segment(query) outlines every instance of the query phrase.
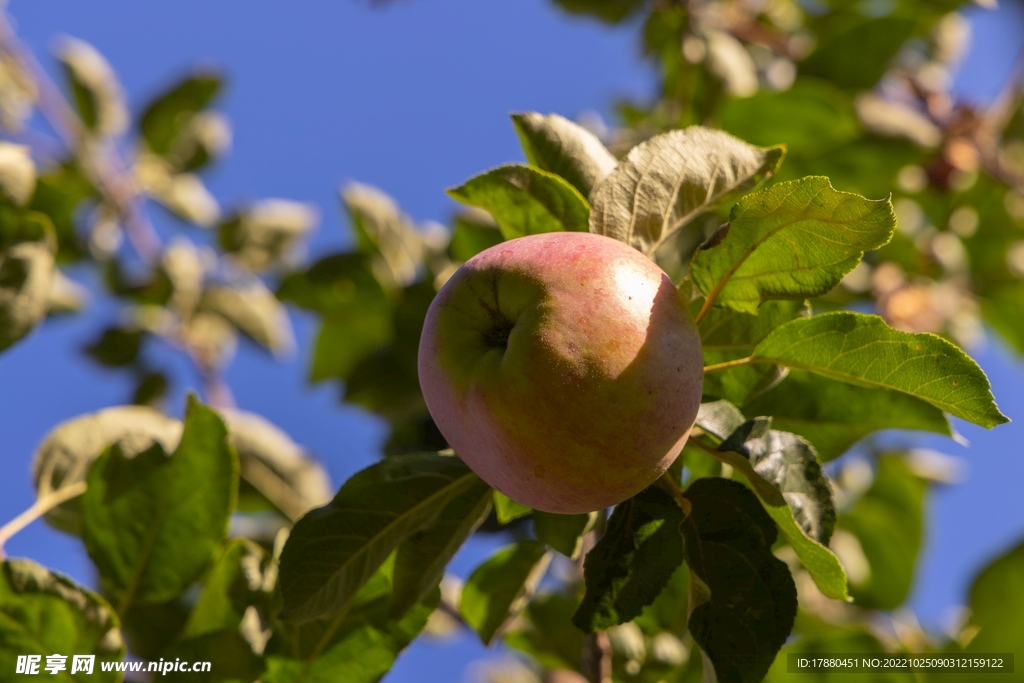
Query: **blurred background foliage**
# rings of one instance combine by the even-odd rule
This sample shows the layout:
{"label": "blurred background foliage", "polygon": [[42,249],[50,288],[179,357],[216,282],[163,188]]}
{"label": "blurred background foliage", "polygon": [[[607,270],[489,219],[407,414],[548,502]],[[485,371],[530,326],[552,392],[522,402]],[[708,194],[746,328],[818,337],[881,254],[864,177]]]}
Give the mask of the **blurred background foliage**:
{"label": "blurred background foliage", "polygon": [[[195,368],[205,399],[225,417],[240,457],[239,513],[232,529],[251,540],[223,550],[265,567],[280,530],[332,494],[325,472],[285,434],[261,417],[238,411],[223,376],[241,338],[277,356],[294,348],[289,306],[314,314],[319,326],[307,363],[309,383],[335,383],[343,400],[381,416],[391,428],[382,457],[447,447],[425,408],[416,377],[416,352],[424,314],[435,292],[464,260],[505,238],[491,215],[478,208],[458,210],[447,225],[416,221],[381,189],[351,182],[338,195],[353,234],[352,249],[307,261],[302,247],[320,219],[319,208],[283,199],[228,203],[208,191],[203,173],[230,148],[231,128],[216,108],[223,78],[215,71],[195,71],[167,87],[132,116],[114,70],[93,46],[70,38],[57,45],[57,73],[48,74],[4,21],[0,31],[0,350],[19,341],[48,316],[88,314],[85,291],[62,272],[81,263],[101,274],[102,295],[119,303],[118,319],[81,349],[98,366],[133,378],[129,406],[93,416],[86,429],[114,433],[128,421],[153,420],[147,448],[177,428],[158,417],[172,386],[190,379],[154,361],[145,349],[158,344],[175,349]],[[786,159],[773,181],[825,174],[836,188],[876,198],[892,195],[898,218],[898,234],[812,305],[816,311],[843,308],[878,312],[896,329],[939,334],[971,351],[989,330],[1024,355],[1024,64],[1019,59],[998,98],[983,107],[953,95],[952,77],[969,41],[961,0],[554,0],[552,9],[633,32],[659,79],[656,93],[615,103],[613,121],[580,120],[618,156],[654,134],[694,124],[719,127],[755,145],[786,144]],[[854,602],[846,605],[823,597],[786,547],[776,548],[796,574],[801,607],[793,637],[767,678],[785,679],[785,652],[1009,652],[1024,642],[1021,612],[1024,545],[1010,550],[980,573],[965,598],[968,609],[947,635],[924,631],[906,605],[922,548],[928,496],[936,485],[955,482],[959,473],[948,460],[922,451],[889,451],[868,441],[860,456],[831,466],[839,515],[832,546],[849,573]],[[587,639],[568,622],[582,588],[577,542],[593,545],[593,520],[562,537],[511,504],[491,514],[478,533],[501,533],[523,545],[538,537],[559,548],[545,579],[523,586],[539,558],[529,547],[488,561],[522,563],[518,586],[491,586],[483,567],[463,584],[452,575],[442,582],[439,606],[425,623],[426,633],[441,639],[479,618],[459,605],[470,590],[513,602],[521,587],[536,595],[482,630],[526,657],[478,672],[492,682],[600,680],[586,662],[611,661],[613,681],[699,681],[701,666],[685,628],[687,571],[681,568],[658,599],[633,622],[611,629],[603,639]],[[54,430],[35,457],[34,474],[39,495],[61,489],[95,453],[80,420]],[[189,607],[178,600],[121,614],[129,646],[140,657],[167,657],[188,622]],[[714,212],[658,249],[656,260],[679,281],[694,249],[723,222]],[[794,403],[802,377],[795,373],[769,393],[740,395],[709,382],[707,399],[731,397],[749,414]],[[152,211],[169,212],[182,228],[168,240],[159,236],[148,217]],[[69,502],[47,516],[49,523],[74,533],[78,512]],[[687,451],[689,475],[723,473],[717,462]],[[823,421],[817,405],[779,415],[779,422]],[[858,433],[818,448],[838,457],[864,435]],[[259,660],[265,644],[250,636],[241,648]],[[391,658],[409,641],[393,633]],[[949,432],[922,415],[921,429]],[[912,680],[915,676],[891,673],[886,680]]]}

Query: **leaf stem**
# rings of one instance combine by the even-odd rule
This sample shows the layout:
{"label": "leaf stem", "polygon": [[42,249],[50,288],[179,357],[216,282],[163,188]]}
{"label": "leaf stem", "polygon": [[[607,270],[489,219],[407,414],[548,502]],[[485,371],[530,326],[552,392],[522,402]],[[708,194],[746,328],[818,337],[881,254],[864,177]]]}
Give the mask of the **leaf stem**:
{"label": "leaf stem", "polygon": [[84,493],[87,487],[85,482],[81,481],[60,488],[38,499],[26,510],[0,528],[0,559],[4,558],[3,546],[7,541],[34,521],[62,503]]}
{"label": "leaf stem", "polygon": [[711,373],[760,362],[767,362],[752,356],[751,357],[747,357],[705,366],[703,370],[705,374]]}
{"label": "leaf stem", "polygon": [[684,514],[684,518],[689,516],[692,510],[692,505],[689,500],[685,497],[677,482],[666,471],[661,478],[670,492],[673,496]]}

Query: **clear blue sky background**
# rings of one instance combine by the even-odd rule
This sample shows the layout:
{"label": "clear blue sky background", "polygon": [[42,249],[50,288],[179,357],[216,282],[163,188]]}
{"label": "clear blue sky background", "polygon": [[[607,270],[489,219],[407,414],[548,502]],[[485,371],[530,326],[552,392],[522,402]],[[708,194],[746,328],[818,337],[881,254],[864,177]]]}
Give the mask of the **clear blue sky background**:
{"label": "clear blue sky background", "polygon": [[[57,35],[71,35],[94,43],[114,65],[136,109],[171,79],[197,64],[217,65],[228,75],[229,86],[220,106],[234,124],[234,151],[207,176],[212,191],[227,204],[264,197],[282,197],[314,202],[324,218],[310,249],[315,256],[346,247],[349,231],[337,208],[337,186],[348,179],[372,183],[390,192],[416,220],[446,220],[453,207],[442,190],[486,168],[522,157],[507,112],[528,109],[574,116],[585,110],[605,111],[615,96],[648,94],[654,77],[638,58],[634,30],[613,30],[560,15],[544,0],[403,0],[381,10],[354,0],[310,1],[286,8],[279,1],[142,3],[135,0],[14,0],[8,5],[21,35],[49,66],[47,52]],[[1003,409],[1015,422],[992,432],[959,425],[971,444],[968,450],[946,440],[926,439],[918,442],[963,457],[971,465],[968,483],[938,490],[932,498],[929,536],[913,605],[925,623],[938,627],[948,609],[961,603],[971,576],[986,560],[1024,534],[1024,511],[1017,483],[1024,478],[1024,366],[995,343],[978,354]],[[126,400],[131,388],[123,377],[94,368],[76,350],[117,315],[110,302],[92,301],[102,313],[49,321],[28,340],[0,357],[0,521],[9,519],[33,502],[28,470],[31,454],[46,432],[60,421]],[[241,407],[269,417],[325,462],[337,484],[374,460],[386,433],[379,421],[338,402],[334,386],[308,387],[303,380],[314,327],[311,318],[295,315],[301,353],[281,363],[244,344],[227,377]],[[976,46],[957,81],[963,94],[982,102],[994,96],[1024,35],[1024,10],[1011,0],[997,13],[972,10]],[[414,644],[386,680],[390,683],[463,681],[467,661],[490,654],[467,635],[445,645]],[[10,556],[28,556],[91,584],[91,568],[80,542],[36,523],[7,544]],[[495,545],[475,540],[456,559],[452,569],[464,577]],[[170,352],[155,352],[195,386],[191,370]],[[155,209],[153,217],[165,231],[172,223]],[[173,405],[182,406],[184,386],[179,383]]]}

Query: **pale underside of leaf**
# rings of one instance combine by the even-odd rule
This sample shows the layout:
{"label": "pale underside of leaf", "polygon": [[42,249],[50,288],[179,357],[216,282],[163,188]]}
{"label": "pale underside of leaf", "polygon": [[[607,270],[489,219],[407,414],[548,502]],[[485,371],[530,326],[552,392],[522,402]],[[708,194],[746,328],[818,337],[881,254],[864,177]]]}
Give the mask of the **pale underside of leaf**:
{"label": "pale underside of leaf", "polygon": [[751,189],[776,170],[783,155],[783,148],[756,148],[723,132],[695,126],[656,136],[634,147],[620,164],[593,191],[589,231],[618,239],[648,254],[653,253],[662,242],[699,214],[736,193]]}

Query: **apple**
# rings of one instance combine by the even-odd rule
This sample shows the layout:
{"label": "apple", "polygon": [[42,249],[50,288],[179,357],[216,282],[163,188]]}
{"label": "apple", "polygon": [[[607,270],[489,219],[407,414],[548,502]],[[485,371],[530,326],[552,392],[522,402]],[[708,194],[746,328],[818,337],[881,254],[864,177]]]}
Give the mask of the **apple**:
{"label": "apple", "polygon": [[419,378],[426,404],[442,435],[466,464],[486,482],[515,501],[546,512],[573,514],[598,510],[628,499],[658,479],[680,452],[696,418],[702,392],[703,366],[700,338],[684,302],[668,276],[657,265],[634,248],[608,237],[578,232],[556,232],[518,238],[487,249],[463,264],[439,291],[427,313],[418,353]]}

